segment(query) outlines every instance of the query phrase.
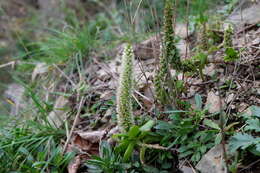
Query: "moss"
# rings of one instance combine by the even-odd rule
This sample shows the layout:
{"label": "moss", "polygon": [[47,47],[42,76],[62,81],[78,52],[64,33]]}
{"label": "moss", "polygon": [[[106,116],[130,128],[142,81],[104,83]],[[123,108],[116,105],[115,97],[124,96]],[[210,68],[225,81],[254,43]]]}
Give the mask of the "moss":
{"label": "moss", "polygon": [[133,50],[132,46],[129,44],[125,46],[125,47],[122,58],[122,64],[119,82],[119,84],[117,96],[117,114],[118,124],[122,132],[123,131],[128,131],[129,128],[134,124],[134,120],[132,107],[132,103],[133,83],[133,63],[134,57]]}

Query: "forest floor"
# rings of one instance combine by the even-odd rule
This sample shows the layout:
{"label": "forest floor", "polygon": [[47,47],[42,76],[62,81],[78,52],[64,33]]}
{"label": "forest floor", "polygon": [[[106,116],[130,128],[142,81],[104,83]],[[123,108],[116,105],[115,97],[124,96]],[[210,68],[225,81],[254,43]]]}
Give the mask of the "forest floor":
{"label": "forest floor", "polygon": [[[17,171],[23,172],[31,167],[31,172],[73,172],[181,172],[188,173],[192,172],[213,173],[232,172],[256,173],[260,171],[260,29],[260,2],[242,1],[236,4],[229,13],[221,17],[211,14],[206,21],[208,44],[206,53],[200,54],[195,50],[201,43],[200,30],[194,28],[199,19],[190,21],[188,30],[185,21],[177,22],[175,28],[175,36],[182,61],[195,57],[200,60],[200,65],[194,73],[181,72],[171,69],[170,73],[177,78],[176,91],[180,94],[168,105],[159,105],[155,95],[154,78],[159,61],[161,34],[158,30],[145,34],[134,33],[125,36],[117,37],[124,30],[102,15],[92,20],[88,19],[104,10],[107,4],[98,4],[100,9],[92,10],[84,16],[77,10],[78,24],[68,9],[78,9],[78,6],[68,1],[69,5],[64,13],[54,10],[50,13],[49,4],[33,1],[12,1],[13,3],[2,4],[4,11],[0,19],[0,53],[1,59],[0,72],[2,93],[0,125],[4,127],[0,132],[3,137],[0,141],[0,172]],[[117,124],[116,97],[121,64],[121,58],[125,41],[135,40],[133,46],[135,58],[134,63],[134,77],[133,110],[138,133],[131,138],[132,132],[121,134]],[[52,145],[52,137],[45,140],[41,137],[35,146],[29,141],[42,136],[27,131],[36,127],[26,127],[26,132],[21,130],[25,126],[18,123],[32,120],[39,123],[37,131],[48,132],[55,139]],[[115,148],[124,143],[135,144],[130,161],[122,161],[126,151],[117,152]],[[223,45],[225,33],[229,23],[233,23],[232,48],[228,51]],[[59,28],[63,26],[62,30],[48,30],[40,29],[39,21],[46,29],[49,25]],[[141,129],[149,122],[153,123],[144,134]],[[48,150],[49,154],[42,156],[34,151]],[[220,6],[215,10],[221,13],[227,6]],[[67,158],[65,153],[74,153],[66,163]],[[54,23],[57,19],[71,24]],[[21,156],[12,153],[13,149],[21,152]],[[80,26],[87,21],[90,28]],[[36,17],[30,15],[36,12],[42,12]],[[7,158],[14,160],[11,167]],[[83,6],[91,9],[91,4]],[[58,130],[63,130],[62,136]],[[43,148],[42,144],[50,147]],[[19,166],[22,162],[26,166]]]}

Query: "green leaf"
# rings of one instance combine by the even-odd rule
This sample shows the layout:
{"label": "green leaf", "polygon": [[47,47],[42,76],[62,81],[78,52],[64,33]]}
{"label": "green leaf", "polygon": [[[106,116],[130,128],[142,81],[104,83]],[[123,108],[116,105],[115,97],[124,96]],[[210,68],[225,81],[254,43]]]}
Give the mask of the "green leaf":
{"label": "green leaf", "polygon": [[[161,168],[166,169],[168,169],[172,167],[172,164],[168,162],[164,162],[161,167]],[[162,172],[162,171],[161,170],[161,172]]]}
{"label": "green leaf", "polygon": [[194,153],[193,151],[189,150],[185,152],[179,154],[179,158],[183,158],[188,156]]}
{"label": "green leaf", "polygon": [[224,128],[225,133],[226,132],[231,128],[236,125],[240,123],[238,122],[234,122],[230,124]]}
{"label": "green leaf", "polygon": [[138,135],[140,131],[138,126],[132,126],[129,131],[128,134],[129,137],[131,138],[135,138],[137,135],[138,137]]}
{"label": "green leaf", "polygon": [[190,149],[186,146],[183,146],[179,148],[178,151],[178,152],[182,153]]}
{"label": "green leaf", "polygon": [[46,161],[42,161],[38,162],[34,162],[32,166],[34,168],[39,168],[43,167],[46,163]]}
{"label": "green leaf", "polygon": [[218,124],[217,124],[211,120],[207,119],[204,119],[203,124],[209,127],[214,129],[221,130]]}
{"label": "green leaf", "polygon": [[195,162],[198,162],[200,160],[201,156],[202,155],[198,152],[197,152],[192,156],[191,160]]}
{"label": "green leaf", "polygon": [[226,56],[224,57],[224,61],[229,62],[231,62],[237,60],[239,58],[239,54],[234,48],[230,47],[229,47],[227,48],[226,48],[225,52]]}
{"label": "green leaf", "polygon": [[150,131],[153,126],[154,126],[155,122],[153,120],[149,120],[149,121],[142,126],[141,126],[139,130],[142,131]]}
{"label": "green leaf", "polygon": [[197,94],[195,94],[195,100],[196,108],[199,110],[203,109],[202,108],[202,99],[201,95]]}
{"label": "green leaf", "polygon": [[[143,165],[145,162],[145,152],[147,148],[143,146],[143,148],[142,146],[140,150],[140,154],[139,157],[140,155],[140,160]],[[138,163],[138,162],[137,161],[137,163]]]}
{"label": "green leaf", "polygon": [[260,152],[260,144],[259,142],[256,146],[256,151]]}
{"label": "green leaf", "polygon": [[168,114],[177,113],[185,113],[189,111],[177,110],[169,110],[171,111],[166,111],[162,113]]}
{"label": "green leaf", "polygon": [[166,122],[162,121],[158,121],[158,125],[155,126],[155,129],[166,130],[172,129],[172,125]]}
{"label": "green leaf", "polygon": [[251,119],[246,121],[247,125],[245,128],[245,130],[255,130],[256,132],[260,132],[260,120],[258,119]]}
{"label": "green leaf", "polygon": [[199,52],[195,57],[196,59],[200,61],[200,68],[204,68],[207,61],[207,55],[205,53],[201,52]]}
{"label": "green leaf", "polygon": [[250,108],[252,112],[252,115],[260,118],[260,107],[256,106],[251,106]]}
{"label": "green leaf", "polygon": [[231,152],[235,152],[237,149],[242,148],[240,149],[245,149],[250,146],[254,144],[255,142],[255,138],[252,136],[248,134],[237,133],[237,134],[231,137],[229,147]]}
{"label": "green leaf", "polygon": [[143,168],[144,171],[148,173],[159,173],[160,172],[157,168],[146,165],[144,165]]}
{"label": "green leaf", "polygon": [[202,154],[203,154],[207,151],[207,147],[204,145],[202,145],[199,149]]}
{"label": "green leaf", "polygon": [[124,162],[127,162],[132,155],[134,149],[135,143],[133,142],[129,144],[124,154],[123,159]]}
{"label": "green leaf", "polygon": [[258,144],[254,147],[250,147],[249,150],[251,153],[257,156],[260,156],[260,150],[259,149],[260,145],[259,147],[260,144],[260,143]]}
{"label": "green leaf", "polygon": [[217,145],[221,143],[222,137],[221,133],[218,133],[215,139],[215,145]]}

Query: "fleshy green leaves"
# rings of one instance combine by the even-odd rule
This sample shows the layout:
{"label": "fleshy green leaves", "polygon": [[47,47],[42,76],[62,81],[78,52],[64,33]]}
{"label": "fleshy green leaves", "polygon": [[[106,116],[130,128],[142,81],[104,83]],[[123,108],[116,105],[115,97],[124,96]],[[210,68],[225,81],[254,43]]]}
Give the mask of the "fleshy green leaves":
{"label": "fleshy green leaves", "polygon": [[140,131],[150,131],[152,127],[153,127],[155,122],[152,120],[150,120],[146,123],[141,127],[140,126]]}
{"label": "fleshy green leaves", "polygon": [[225,53],[226,55],[224,57],[224,61],[227,62],[232,62],[238,59],[239,59],[239,55],[238,51],[237,51],[233,48],[232,47],[228,47],[227,49],[226,47]]}
{"label": "fleshy green leaves", "polygon": [[256,106],[251,106],[250,108],[253,116],[255,116],[259,118],[260,118],[260,107]]}
{"label": "fleshy green leaves", "polygon": [[196,107],[198,110],[202,110],[202,99],[201,95],[197,94],[195,94],[195,101]]}
{"label": "fleshy green leaves", "polygon": [[226,30],[225,29],[224,35],[224,39],[223,44],[225,51],[224,61],[227,62],[232,62],[237,60],[238,58],[239,60],[239,52],[233,48],[232,38],[233,34],[233,29],[231,25],[230,24]]}
{"label": "fleshy green leaves", "polygon": [[260,152],[259,147],[260,142],[260,138],[258,137],[256,138],[248,134],[237,133],[237,134],[232,137],[231,137],[230,141],[230,145],[229,145],[231,153],[232,152],[234,152],[239,149],[243,149],[244,150],[250,147],[252,147],[259,146],[255,148],[258,149],[255,151]]}
{"label": "fleshy green leaves", "polygon": [[219,125],[214,122],[213,121],[208,119],[204,119],[203,124],[211,128],[218,130],[220,130],[220,129]]}
{"label": "fleshy green leaves", "polygon": [[233,152],[239,149],[245,150],[249,150],[252,153],[258,156],[260,156],[260,137],[254,137],[253,135],[259,132],[260,132],[260,118],[259,120],[260,112],[260,108],[257,106],[251,106],[250,109],[252,113],[251,116],[245,116],[246,120],[247,118],[246,125],[246,126],[242,129],[248,133],[238,133],[231,137],[229,145],[231,152]]}
{"label": "fleshy green leaves", "polygon": [[245,128],[246,131],[251,130],[256,132],[260,132],[260,120],[258,119],[251,119],[246,121],[247,124]]}
{"label": "fleshy green leaves", "polygon": [[[137,145],[141,144],[146,137],[147,136],[147,132],[151,130],[151,129],[154,125],[154,121],[152,120],[150,120],[142,126],[140,127],[135,125],[130,128],[128,132],[115,135],[113,137],[120,138],[122,139],[119,141],[119,145],[116,147],[115,151],[120,153],[123,152],[123,162],[127,162],[131,157],[133,153],[134,149]],[[141,153],[139,154],[143,154],[145,153]]]}

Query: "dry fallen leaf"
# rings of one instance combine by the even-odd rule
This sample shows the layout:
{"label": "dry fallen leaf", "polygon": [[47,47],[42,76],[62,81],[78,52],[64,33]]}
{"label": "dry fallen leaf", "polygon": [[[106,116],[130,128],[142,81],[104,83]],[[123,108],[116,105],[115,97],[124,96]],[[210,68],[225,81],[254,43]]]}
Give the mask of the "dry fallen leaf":
{"label": "dry fallen leaf", "polygon": [[77,173],[78,168],[79,168],[81,163],[81,159],[80,155],[79,155],[75,157],[69,164],[67,168],[68,169],[68,173]]}
{"label": "dry fallen leaf", "polygon": [[103,138],[106,133],[106,131],[104,130],[98,130],[98,131],[82,132],[78,133],[79,136],[83,139],[91,142],[92,143],[97,143]]}

